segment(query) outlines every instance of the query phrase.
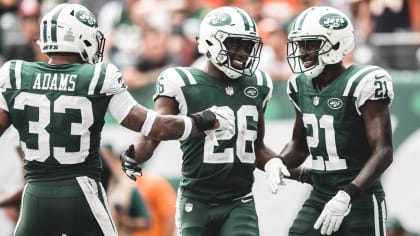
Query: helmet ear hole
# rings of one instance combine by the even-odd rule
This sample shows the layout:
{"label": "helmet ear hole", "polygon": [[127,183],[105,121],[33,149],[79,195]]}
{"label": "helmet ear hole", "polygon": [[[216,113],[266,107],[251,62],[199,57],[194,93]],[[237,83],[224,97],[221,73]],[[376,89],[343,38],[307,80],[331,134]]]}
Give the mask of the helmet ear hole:
{"label": "helmet ear hole", "polygon": [[93,45],[89,42],[89,41],[85,40],[83,41],[86,46],[89,47]]}
{"label": "helmet ear hole", "polygon": [[337,50],[339,48],[340,44],[340,42],[339,42],[335,44],[332,48],[335,50]]}

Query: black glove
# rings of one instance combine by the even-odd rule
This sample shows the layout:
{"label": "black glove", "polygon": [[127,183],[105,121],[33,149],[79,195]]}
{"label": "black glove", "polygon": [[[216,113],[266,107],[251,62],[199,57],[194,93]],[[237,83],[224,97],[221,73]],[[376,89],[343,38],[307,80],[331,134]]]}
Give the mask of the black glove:
{"label": "black glove", "polygon": [[134,146],[132,143],[128,148],[128,149],[123,152],[120,156],[120,158],[122,169],[130,179],[136,181],[136,178],[142,175],[142,169],[135,159],[135,153]]}
{"label": "black glove", "polygon": [[206,110],[191,114],[187,115],[190,116],[195,122],[195,124],[197,128],[200,132],[203,131],[211,129],[214,125],[217,119],[216,114],[212,111],[210,109],[206,109]]}

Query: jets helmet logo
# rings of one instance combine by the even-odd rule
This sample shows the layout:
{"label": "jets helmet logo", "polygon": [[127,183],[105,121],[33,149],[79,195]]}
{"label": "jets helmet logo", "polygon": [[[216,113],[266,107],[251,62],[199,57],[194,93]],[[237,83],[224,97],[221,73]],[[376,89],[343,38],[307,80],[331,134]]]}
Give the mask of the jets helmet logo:
{"label": "jets helmet logo", "polygon": [[82,23],[90,27],[97,27],[97,22],[95,17],[92,12],[86,11],[77,11],[75,15],[76,18]]}
{"label": "jets helmet logo", "polygon": [[347,19],[340,15],[335,13],[329,13],[331,14],[327,14],[320,18],[319,23],[324,27],[328,29],[343,29],[347,27],[348,26],[348,22]]}
{"label": "jets helmet logo", "polygon": [[217,12],[208,17],[210,18],[208,23],[213,26],[220,26],[229,25],[232,21],[231,17],[229,14],[222,12]]}

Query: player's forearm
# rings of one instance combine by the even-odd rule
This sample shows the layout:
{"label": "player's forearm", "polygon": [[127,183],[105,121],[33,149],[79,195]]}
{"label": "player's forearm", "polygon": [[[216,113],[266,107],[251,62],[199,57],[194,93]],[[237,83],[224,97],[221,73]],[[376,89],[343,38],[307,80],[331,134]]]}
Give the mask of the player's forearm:
{"label": "player's forearm", "polygon": [[309,154],[309,151],[305,148],[292,140],[293,141],[291,141],[285,145],[284,149],[281,151],[280,155],[284,163],[288,168],[290,170],[298,167],[305,161]]}
{"label": "player's forearm", "polygon": [[11,191],[0,197],[0,207],[17,206],[19,206],[22,198],[23,188],[24,190],[24,184],[20,185],[15,189]]}
{"label": "player's forearm", "polygon": [[0,108],[0,135],[3,134],[3,133],[10,125],[11,124],[9,114],[7,111]]}
{"label": "player's forearm", "polygon": [[385,171],[389,167],[392,162],[393,158],[393,152],[391,147],[389,148],[381,148],[379,152],[374,152],[373,154],[357,176],[351,183],[355,185],[361,190],[359,191],[362,192],[370,188],[373,184]]}

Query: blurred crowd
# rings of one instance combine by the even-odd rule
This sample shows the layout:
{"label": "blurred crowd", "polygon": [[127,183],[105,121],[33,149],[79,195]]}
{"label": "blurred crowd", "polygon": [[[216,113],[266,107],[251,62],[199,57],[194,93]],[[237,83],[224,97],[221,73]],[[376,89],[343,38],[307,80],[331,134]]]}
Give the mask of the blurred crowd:
{"label": "blurred crowd", "polygon": [[[309,6],[326,5],[338,8],[351,17],[355,27],[356,43],[356,50],[346,58],[346,63],[377,64],[387,69],[404,70],[413,70],[420,69],[420,0],[414,0],[226,0],[75,0],[71,1],[49,0],[0,0],[0,64],[11,59],[22,59],[28,61],[45,61],[49,59],[42,54],[35,40],[39,34],[40,16],[58,3],[67,2],[75,2],[85,5],[97,15],[99,27],[106,37],[105,56],[103,61],[113,63],[119,67],[130,90],[135,90],[154,82],[160,72],[170,66],[203,66],[203,59],[197,50],[196,38],[198,34],[200,21],[209,10],[224,5],[233,5],[241,7],[254,17],[264,43],[259,68],[270,74],[273,80],[286,80],[291,74],[286,58],[287,33],[295,15]],[[146,173],[135,183],[127,180],[120,168],[118,157],[108,145],[103,147],[104,166],[109,166],[109,176],[104,177],[104,181],[109,181],[109,200],[112,204],[113,215],[122,215],[118,224],[128,224],[118,227],[130,232],[139,232],[135,235],[174,235],[173,217],[176,194],[169,184],[161,177]],[[146,234],[146,230],[155,231],[162,230],[167,227],[167,234],[157,233]],[[130,193],[123,196],[112,193],[112,189],[117,189],[116,193]],[[156,222],[162,221],[168,223],[166,227]]]}
{"label": "blurred crowd", "polygon": [[[107,40],[104,60],[119,66],[130,89],[134,90],[152,82],[162,70],[170,66],[202,66],[202,61],[196,47],[196,37],[198,33],[200,20],[210,9],[223,5],[236,5],[248,11],[256,20],[264,45],[259,67],[269,73],[274,80],[285,80],[291,75],[285,58],[288,27],[293,21],[295,15],[305,8],[317,5],[328,5],[340,9],[353,19],[358,48],[347,58],[347,63],[377,64],[388,69],[420,69],[420,62],[420,0],[345,0],[341,1],[325,0],[97,0],[93,1],[83,0],[75,0],[66,2],[78,2],[94,10],[98,18],[98,23]],[[15,59],[43,61],[47,59],[40,51],[34,40],[39,34],[39,22],[41,13],[64,0],[0,0],[0,62]]]}

